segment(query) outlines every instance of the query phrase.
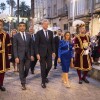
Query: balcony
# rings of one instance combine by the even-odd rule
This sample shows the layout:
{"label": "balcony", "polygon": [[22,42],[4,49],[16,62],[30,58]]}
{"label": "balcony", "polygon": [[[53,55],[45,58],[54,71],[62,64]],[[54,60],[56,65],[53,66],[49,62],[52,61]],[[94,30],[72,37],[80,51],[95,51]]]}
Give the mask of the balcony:
{"label": "balcony", "polygon": [[58,9],[58,15],[59,17],[68,16],[68,7],[66,5],[65,7]]}
{"label": "balcony", "polygon": [[96,3],[94,8],[95,12],[100,12],[100,2],[98,3]]}

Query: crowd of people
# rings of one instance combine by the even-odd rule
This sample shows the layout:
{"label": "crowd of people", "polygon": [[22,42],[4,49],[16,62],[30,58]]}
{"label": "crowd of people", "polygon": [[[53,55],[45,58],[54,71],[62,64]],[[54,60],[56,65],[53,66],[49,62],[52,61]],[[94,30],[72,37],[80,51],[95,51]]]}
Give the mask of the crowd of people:
{"label": "crowd of people", "polygon": [[91,37],[92,49],[92,53],[93,59],[95,63],[99,63],[100,53],[100,32],[95,36]]}
{"label": "crowd of people", "polygon": [[[38,60],[40,62],[41,76],[41,86],[42,88],[46,88],[47,87],[46,84],[49,83],[48,75],[52,67],[52,58],[54,58],[54,69],[57,69],[57,65],[59,62],[62,68],[62,81],[65,86],[69,88],[71,87],[70,84],[68,77],[69,69],[71,67],[76,69],[79,79],[79,84],[82,84],[84,80],[85,83],[89,83],[89,79],[88,81],[87,76],[88,72],[92,69],[92,64],[94,57],[95,53],[94,53],[96,49],[94,49],[94,47],[91,42],[90,36],[86,32],[85,24],[82,24],[78,25],[78,27],[79,33],[73,35],[69,32],[68,31],[63,34],[63,31],[60,29],[57,30],[57,32],[53,32],[49,30],[48,29],[49,21],[46,19],[45,18],[42,22],[42,27],[43,29],[38,31],[35,35],[33,26],[29,27],[29,32],[26,32],[26,25],[24,22],[20,22],[18,26],[18,30],[14,29],[11,31],[10,35],[6,33],[3,29],[3,20],[0,20],[0,89],[1,91],[5,91],[6,90],[3,84],[5,72],[9,69],[10,69],[10,62],[12,62],[12,64],[14,67],[14,72],[19,72],[20,81],[21,81],[22,90],[26,90],[26,79],[28,75],[29,69],[30,69],[32,74],[34,74],[35,66]],[[98,51],[100,54],[100,32],[98,36],[97,35],[98,45]],[[99,56],[98,54],[98,56],[97,59]],[[83,71],[83,75],[82,73]]]}

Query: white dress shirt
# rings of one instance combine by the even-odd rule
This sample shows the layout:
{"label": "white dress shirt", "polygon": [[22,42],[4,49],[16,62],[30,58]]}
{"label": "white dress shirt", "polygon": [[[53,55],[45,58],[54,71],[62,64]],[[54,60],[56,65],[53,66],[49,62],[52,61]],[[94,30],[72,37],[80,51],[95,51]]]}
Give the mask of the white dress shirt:
{"label": "white dress shirt", "polygon": [[[20,32],[22,38],[24,41],[24,38],[25,36],[25,40],[26,40],[26,36],[25,32]],[[24,35],[24,36],[23,38],[23,33]]]}
{"label": "white dress shirt", "polygon": [[48,30],[46,30],[43,29],[43,31],[46,38],[46,31],[47,31],[47,38],[48,36]]}
{"label": "white dress shirt", "polygon": [[61,40],[61,36],[58,36],[60,40]]}
{"label": "white dress shirt", "polygon": [[31,36],[34,41],[35,41],[35,35],[33,33]]}

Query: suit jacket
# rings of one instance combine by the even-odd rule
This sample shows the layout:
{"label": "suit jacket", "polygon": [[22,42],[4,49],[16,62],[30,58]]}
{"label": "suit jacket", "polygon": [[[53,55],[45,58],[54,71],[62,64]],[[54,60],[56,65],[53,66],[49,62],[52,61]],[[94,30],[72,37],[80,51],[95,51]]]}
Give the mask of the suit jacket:
{"label": "suit jacket", "polygon": [[36,55],[35,49],[36,41],[36,34],[34,34],[35,40],[32,38],[33,43],[34,55]]}
{"label": "suit jacket", "polygon": [[31,35],[26,33],[26,41],[23,40],[20,33],[18,33],[14,36],[13,43],[14,57],[17,58],[17,57],[21,60],[23,60],[25,58],[31,58],[29,57],[34,55],[33,52],[34,54],[33,47],[32,48],[33,44],[32,46],[33,42],[31,36]]}
{"label": "suit jacket", "polygon": [[[59,43],[60,41],[59,36],[55,36],[57,37],[54,37],[55,47],[55,51],[57,55],[58,53]],[[61,41],[63,39],[62,35],[61,37]]]}
{"label": "suit jacket", "polygon": [[43,31],[44,30],[41,30],[37,32],[36,37],[36,46],[35,44],[36,47],[35,48],[36,54],[41,54],[39,55],[43,57],[46,56],[47,54],[51,54],[55,52],[55,47],[53,37],[53,32],[49,30],[48,31],[48,39],[46,39],[45,35]]}
{"label": "suit jacket", "polygon": [[8,34],[4,31],[2,30],[0,33],[0,74],[3,73],[4,73],[8,70],[10,69],[10,64],[9,60],[8,55],[11,54],[11,44],[9,34]]}

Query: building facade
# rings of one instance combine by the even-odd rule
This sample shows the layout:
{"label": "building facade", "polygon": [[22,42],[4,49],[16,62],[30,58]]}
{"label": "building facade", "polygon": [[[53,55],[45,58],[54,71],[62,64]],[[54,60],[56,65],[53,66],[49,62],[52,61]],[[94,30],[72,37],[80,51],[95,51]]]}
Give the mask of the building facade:
{"label": "building facade", "polygon": [[[69,3],[69,7],[68,5],[69,11],[68,9],[69,13],[68,15],[70,16],[68,16],[69,22],[69,29],[71,32],[72,34],[73,30],[73,25],[72,27],[73,21],[79,19],[77,20],[82,20],[86,23],[86,27],[88,31],[89,29],[89,23],[91,19],[91,0],[70,0]],[[74,8],[74,12],[73,10]]]}
{"label": "building facade", "polygon": [[47,7],[47,19],[49,19],[51,24],[51,27],[59,27],[63,30],[66,31],[64,30],[68,30],[68,13],[67,0],[48,0]]}
{"label": "building facade", "polygon": [[79,19],[77,20],[82,20],[86,23],[86,27],[87,31],[90,31],[91,35],[96,35],[100,30],[100,0],[35,0],[35,12],[34,10],[35,14],[35,19],[34,17],[35,22],[35,26],[39,28],[40,27],[40,23],[42,19],[46,18],[49,19],[50,23],[50,27],[59,27],[63,30],[65,31],[67,30],[71,32],[71,33],[75,32],[73,30],[72,24],[74,20]]}
{"label": "building facade", "polygon": [[35,27],[40,27],[40,24],[41,20],[45,18],[49,20],[50,22],[50,27],[59,27],[63,30],[68,30],[68,13],[67,0],[35,0],[35,7],[34,5],[35,9],[34,13],[35,11],[35,16],[34,20],[35,22]]}
{"label": "building facade", "polygon": [[90,22],[90,26],[91,34],[93,35],[97,35],[100,31],[100,0],[93,0],[93,16]]}
{"label": "building facade", "polygon": [[41,29],[41,25],[40,24],[43,19],[46,18],[47,10],[47,0],[34,0],[34,25],[35,31],[37,31]]}

